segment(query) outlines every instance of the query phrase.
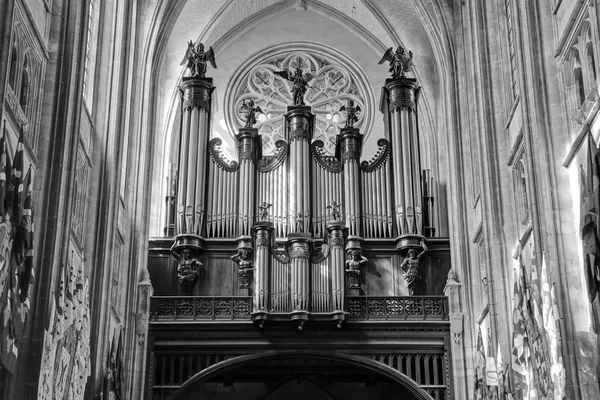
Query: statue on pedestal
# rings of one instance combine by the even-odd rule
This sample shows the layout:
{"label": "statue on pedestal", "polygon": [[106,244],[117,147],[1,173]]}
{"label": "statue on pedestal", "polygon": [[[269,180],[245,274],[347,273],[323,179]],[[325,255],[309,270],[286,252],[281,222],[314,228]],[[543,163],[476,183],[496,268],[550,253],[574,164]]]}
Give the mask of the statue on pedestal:
{"label": "statue on pedestal", "polygon": [[179,282],[186,285],[191,285],[199,274],[201,268],[203,264],[193,256],[193,254],[191,250],[185,247],[179,255],[176,251],[172,251],[174,256],[177,260],[179,264],[177,270]]}
{"label": "statue on pedestal", "polygon": [[401,265],[403,272],[403,277],[411,295],[414,295],[418,283],[421,279],[419,267],[420,259],[428,250],[423,240],[421,243],[423,249],[424,250],[417,255],[417,251],[414,249],[409,249],[406,257]]}
{"label": "statue on pedestal", "polygon": [[394,52],[392,47],[388,48],[382,57],[378,64],[382,64],[386,61],[389,61],[390,67],[389,72],[391,72],[394,79],[401,78],[405,78],[405,74],[411,70],[414,65],[412,61],[413,55],[412,51],[409,51],[407,55],[405,48],[399,45],[395,52]]}
{"label": "statue on pedestal", "polygon": [[347,253],[350,258],[346,262],[346,271],[349,281],[349,288],[360,288],[360,282],[361,270],[368,260],[362,254],[361,250],[357,249],[350,249]]}
{"label": "statue on pedestal", "polygon": [[256,117],[256,113],[263,113],[262,109],[257,105],[256,106],[252,98],[248,100],[244,100],[240,108],[240,112],[244,113],[245,121],[245,128],[252,128],[257,121]]}
{"label": "statue on pedestal", "polygon": [[230,258],[239,266],[238,271],[239,289],[246,289],[250,288],[252,279],[252,271],[254,270],[253,263],[251,259],[251,254],[252,250],[247,248],[238,248],[238,253]]}
{"label": "statue on pedestal", "polygon": [[355,123],[358,121],[358,117],[357,117],[356,113],[361,111],[361,108],[359,106],[355,106],[353,100],[349,99],[346,105],[341,107],[338,111],[346,111],[346,121],[345,128],[353,128]]}
{"label": "statue on pedestal", "polygon": [[204,78],[207,70],[207,64],[209,61],[213,68],[217,68],[213,50],[210,46],[208,51],[204,51],[204,44],[199,42],[195,49],[192,41],[189,41],[185,56],[180,65],[186,65],[186,67],[190,69],[190,77],[194,78],[197,77]]}
{"label": "statue on pedestal", "polygon": [[298,65],[296,68],[294,74],[290,71],[274,71],[275,74],[293,83],[291,91],[293,96],[293,106],[304,106],[304,96],[307,90],[308,86],[308,82],[312,80],[314,77],[310,72],[304,73],[303,72],[300,66],[300,60],[298,60]]}

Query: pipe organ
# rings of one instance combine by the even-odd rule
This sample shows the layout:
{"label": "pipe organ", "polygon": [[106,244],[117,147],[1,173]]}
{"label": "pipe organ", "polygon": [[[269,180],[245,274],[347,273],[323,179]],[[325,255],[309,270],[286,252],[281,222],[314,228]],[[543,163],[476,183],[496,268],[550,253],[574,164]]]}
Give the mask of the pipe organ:
{"label": "pipe organ", "polygon": [[404,256],[407,251],[420,249],[425,235],[432,236],[435,231],[432,221],[433,203],[430,172],[421,173],[417,105],[419,87],[414,79],[403,77],[387,80],[384,89],[384,117],[387,135],[377,141],[378,150],[371,160],[361,162],[363,134],[351,125],[340,129],[334,154],[327,153],[322,140],[312,140],[315,118],[309,105],[290,106],[283,117],[284,137],[275,143],[275,151],[263,155],[259,131],[251,126],[240,128],[236,136],[239,159],[235,161],[225,154],[221,138],[209,140],[212,84],[209,78],[186,78],[182,85],[182,119],[176,196],[171,188],[167,196],[168,211],[165,232],[176,232],[172,251],[177,254],[186,248],[192,252],[190,259],[199,258],[206,240],[212,238],[237,241],[238,254],[234,258],[240,269],[240,288],[253,298],[252,316],[261,325],[273,315],[286,315],[302,329],[302,324],[317,315],[341,323],[346,315],[346,295],[361,295],[362,268],[367,260],[362,253],[365,240],[386,239],[395,243],[396,251]]}

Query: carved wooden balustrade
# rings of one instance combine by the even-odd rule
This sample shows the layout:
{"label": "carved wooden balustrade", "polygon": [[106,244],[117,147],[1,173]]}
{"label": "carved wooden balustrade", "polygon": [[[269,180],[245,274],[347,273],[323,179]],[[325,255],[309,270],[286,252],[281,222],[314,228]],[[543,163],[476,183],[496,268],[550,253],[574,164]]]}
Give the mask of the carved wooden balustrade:
{"label": "carved wooden balustrade", "polygon": [[[251,320],[252,306],[252,297],[244,296],[156,296],[151,299],[151,309],[150,322],[162,322],[189,321],[226,320],[236,321],[245,320]],[[349,314],[349,320],[443,321],[448,320],[448,299],[444,296],[347,296],[347,310]]]}

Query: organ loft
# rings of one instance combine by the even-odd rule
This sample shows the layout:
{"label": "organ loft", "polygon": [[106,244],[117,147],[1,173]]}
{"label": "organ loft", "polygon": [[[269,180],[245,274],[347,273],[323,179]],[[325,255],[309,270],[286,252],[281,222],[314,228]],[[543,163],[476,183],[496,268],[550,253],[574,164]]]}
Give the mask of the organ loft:
{"label": "organ loft", "polygon": [[[210,73],[217,65],[212,48],[190,43],[186,57],[189,72],[179,85],[180,105],[179,128],[175,135],[164,206],[164,237],[150,239],[148,269],[154,292],[150,298],[147,385],[153,399],[212,398],[217,395],[227,398],[293,398],[296,391],[307,393],[321,384],[337,396],[359,393],[366,398],[403,394],[402,399],[448,399],[452,390],[452,347],[449,303],[458,299],[445,297],[450,266],[449,238],[436,236],[436,180],[421,161],[428,150],[419,131],[419,82],[411,76],[412,53],[399,46],[395,52],[388,48],[379,64],[388,62],[391,77],[382,82],[379,110],[366,98],[343,63],[325,62],[308,50],[284,52],[275,63],[255,63],[228,103],[234,134],[231,139],[212,136],[215,88]],[[384,131],[366,132],[368,118],[383,118]],[[363,148],[370,144],[373,156],[364,160]]]}

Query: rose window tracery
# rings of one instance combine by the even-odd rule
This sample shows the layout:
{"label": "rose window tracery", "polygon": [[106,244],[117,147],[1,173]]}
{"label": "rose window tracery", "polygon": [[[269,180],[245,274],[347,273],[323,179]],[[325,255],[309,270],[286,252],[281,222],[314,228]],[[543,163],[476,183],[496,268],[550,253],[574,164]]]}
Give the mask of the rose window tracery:
{"label": "rose window tracery", "polygon": [[309,80],[309,86],[304,97],[305,105],[311,106],[315,119],[313,141],[320,140],[325,144],[324,149],[328,155],[333,155],[335,151],[336,136],[346,123],[346,112],[339,109],[352,99],[361,111],[357,113],[358,120],[353,126],[364,132],[369,117],[368,112],[369,106],[365,92],[366,84],[362,82],[357,73],[333,58],[318,51],[313,52],[297,50],[282,52],[274,56],[264,58],[253,66],[249,65],[249,71],[240,80],[236,90],[232,93],[233,97],[231,104],[230,115],[236,128],[243,126],[245,121],[241,108],[243,102],[252,99],[264,112],[257,115],[257,122],[254,126],[262,137],[262,150],[265,155],[274,154],[276,141],[284,139],[284,115],[287,111],[287,107],[293,104],[292,83],[273,73],[277,71],[288,71],[295,72],[298,66],[305,73],[310,73],[313,79]]}

